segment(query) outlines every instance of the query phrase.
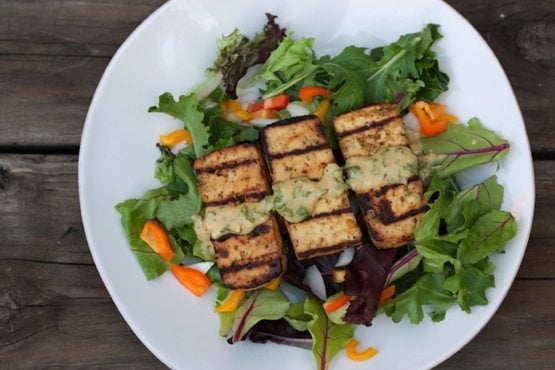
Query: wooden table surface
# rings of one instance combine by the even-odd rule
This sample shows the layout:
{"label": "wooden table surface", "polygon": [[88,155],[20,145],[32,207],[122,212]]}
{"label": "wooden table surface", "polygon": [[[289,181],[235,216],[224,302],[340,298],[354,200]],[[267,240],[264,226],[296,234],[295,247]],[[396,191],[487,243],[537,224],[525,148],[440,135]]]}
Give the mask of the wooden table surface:
{"label": "wooden table surface", "polygon": [[[156,0],[0,0],[0,368],[163,368],[162,364],[141,344],[121,317],[101,281],[90,254],[82,227],[78,201],[77,176],[78,149],[83,122],[94,90],[113,53],[134,28],[164,1]],[[527,252],[517,278],[500,309],[481,333],[458,353],[438,368],[443,369],[555,369],[555,177],[555,0],[449,0],[451,4],[478,29],[493,49],[507,72],[522,108],[533,152],[537,194],[535,219]]]}

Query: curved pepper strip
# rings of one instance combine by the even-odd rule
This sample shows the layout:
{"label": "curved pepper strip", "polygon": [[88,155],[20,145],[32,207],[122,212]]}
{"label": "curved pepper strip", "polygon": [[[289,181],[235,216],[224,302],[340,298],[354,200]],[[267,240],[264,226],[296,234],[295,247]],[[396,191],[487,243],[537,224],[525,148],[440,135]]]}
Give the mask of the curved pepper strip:
{"label": "curved pepper strip", "polygon": [[357,339],[352,339],[348,344],[346,348],[346,353],[349,359],[353,361],[364,361],[370,359],[378,353],[377,349],[373,348],[374,347],[369,347],[359,352],[357,348],[359,344]]}

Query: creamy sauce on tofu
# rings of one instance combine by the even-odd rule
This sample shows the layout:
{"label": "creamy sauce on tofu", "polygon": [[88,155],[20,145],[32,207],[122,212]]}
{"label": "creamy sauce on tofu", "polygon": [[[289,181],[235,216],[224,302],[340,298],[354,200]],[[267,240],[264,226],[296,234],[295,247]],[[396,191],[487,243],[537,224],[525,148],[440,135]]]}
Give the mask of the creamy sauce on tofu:
{"label": "creamy sauce on tofu", "polygon": [[347,174],[347,182],[351,189],[357,192],[381,187],[386,185],[395,184],[406,184],[409,178],[418,173],[418,161],[411,149],[405,146],[394,146],[381,149],[371,156],[366,156],[354,157],[347,159],[345,167]]}
{"label": "creamy sauce on tofu", "polygon": [[322,178],[317,181],[313,181],[306,177],[301,177],[288,180],[275,184],[272,188],[274,193],[273,198],[274,207],[277,212],[289,222],[293,223],[297,223],[302,221],[311,215],[318,200],[327,194],[335,198],[340,197],[347,188],[343,180],[343,174],[340,166],[334,163],[329,163],[325,169]]}
{"label": "creamy sauce on tofu", "polygon": [[200,237],[196,227],[201,231],[204,241],[212,239],[217,239],[224,235],[229,233],[240,234],[247,234],[252,231],[255,227],[265,222],[269,219],[272,208],[272,204],[270,199],[266,198],[258,202],[246,203],[236,206],[225,205],[219,206],[207,207],[205,211],[205,215],[199,225],[195,221],[195,230],[200,240]]}

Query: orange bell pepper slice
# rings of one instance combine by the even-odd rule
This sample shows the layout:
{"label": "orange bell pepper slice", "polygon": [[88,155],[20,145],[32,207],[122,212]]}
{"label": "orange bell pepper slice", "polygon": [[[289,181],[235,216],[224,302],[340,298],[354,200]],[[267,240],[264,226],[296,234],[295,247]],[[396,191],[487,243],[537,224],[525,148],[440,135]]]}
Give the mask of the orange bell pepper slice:
{"label": "orange bell pepper slice", "polygon": [[221,305],[216,308],[215,307],[215,311],[219,313],[227,313],[236,311],[246,294],[245,290],[232,290],[228,295]]}
{"label": "orange bell pepper slice", "polygon": [[330,100],[328,99],[324,99],[319,105],[316,110],[315,113],[315,115],[319,118],[321,122],[324,122],[325,116],[330,106]]}
{"label": "orange bell pepper slice", "polygon": [[264,288],[274,291],[278,289],[280,285],[281,279],[281,277],[277,277],[264,285]]}
{"label": "orange bell pepper slice", "polygon": [[382,305],[390,301],[393,297],[395,293],[396,289],[395,285],[392,284],[383,289],[380,295],[380,297],[379,304]]}
{"label": "orange bell pepper slice", "polygon": [[359,352],[357,348],[359,344],[359,340],[353,339],[347,344],[346,351],[347,357],[353,361],[364,361],[370,359],[378,353],[377,349],[373,348],[374,347],[369,347]]}
{"label": "orange bell pepper slice", "polygon": [[236,100],[230,100],[226,102],[229,109],[235,116],[243,121],[247,122],[249,121],[253,118],[251,114],[245,110],[243,108],[240,103]]}
{"label": "orange bell pepper slice", "polygon": [[261,109],[254,112],[250,113],[251,119],[260,118],[265,118],[272,119],[279,118],[279,116],[274,110],[266,109]]}
{"label": "orange bell pepper slice", "polygon": [[303,103],[303,104],[307,105],[311,103],[313,100],[315,96],[321,96],[328,97],[330,93],[332,93],[333,92],[324,87],[316,86],[304,86],[306,87],[302,87],[299,91],[299,97]]}
{"label": "orange bell pepper slice", "polygon": [[156,221],[152,220],[148,220],[143,227],[142,232],[141,230],[140,238],[145,242],[162,258],[167,261],[169,261],[173,258],[174,254],[170,244],[169,240],[165,231]]}
{"label": "orange bell pepper slice", "polygon": [[171,148],[175,147],[179,142],[184,142],[188,145],[192,144],[192,139],[191,135],[188,130],[184,129],[180,129],[172,132],[166,135],[160,135],[159,140],[161,145]]}
{"label": "orange bell pepper slice", "polygon": [[349,302],[351,298],[350,296],[343,294],[342,294],[330,301],[323,303],[323,307],[325,311],[328,315],[332,313]]}
{"label": "orange bell pepper slice", "polygon": [[445,106],[440,104],[432,103],[428,103],[424,101],[417,101],[409,107],[410,112],[414,114],[417,118],[420,126],[421,132],[424,136],[435,136],[443,132],[447,129],[447,123],[453,123],[458,121],[458,117],[445,113]]}
{"label": "orange bell pepper slice", "polygon": [[172,264],[170,267],[171,272],[181,284],[195,295],[199,297],[203,295],[210,286],[211,282],[209,278],[204,274],[200,271],[190,267],[174,265]]}
{"label": "orange bell pepper slice", "polygon": [[286,108],[290,100],[289,96],[285,95],[277,95],[264,100],[255,102],[248,105],[247,111],[252,113],[263,109],[274,110],[278,110]]}

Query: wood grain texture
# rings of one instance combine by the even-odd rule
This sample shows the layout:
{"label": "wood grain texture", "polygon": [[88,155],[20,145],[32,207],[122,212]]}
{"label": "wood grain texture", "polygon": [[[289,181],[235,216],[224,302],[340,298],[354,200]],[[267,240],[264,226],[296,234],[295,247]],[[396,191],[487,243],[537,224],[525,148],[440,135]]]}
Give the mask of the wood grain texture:
{"label": "wood grain texture", "polygon": [[[120,316],[110,299],[91,260],[80,221],[77,188],[77,157],[73,155],[16,155],[0,154],[0,202],[3,206],[0,215],[0,306],[0,363],[8,363],[8,368],[57,367],[117,368],[125,364],[133,368],[154,368],[162,366],[135,337]],[[549,334],[554,331],[555,281],[553,277],[555,228],[551,227],[550,222],[536,222],[533,235],[517,280],[499,312],[480,335],[456,356],[439,368],[454,369],[470,366],[476,368],[499,368],[495,364],[507,365],[507,355],[514,369],[521,368],[523,364],[540,364],[552,359],[555,337]],[[537,214],[546,216],[553,213],[555,206],[551,191],[555,185],[555,171],[552,161],[536,161],[535,166],[537,177]],[[516,354],[508,356],[506,348],[514,348]],[[536,355],[545,352],[543,358]]]}
{"label": "wood grain texture", "polygon": [[[92,94],[103,71],[116,49],[139,23],[164,1],[156,0],[98,1],[38,1],[0,0],[0,125],[3,131],[0,137],[0,147],[13,146],[78,147],[82,127]],[[555,135],[555,114],[550,107],[550,98],[555,95],[555,53],[553,43],[555,35],[555,0],[533,1],[512,1],[452,0],[448,2],[475,25],[493,49],[507,72],[521,106],[534,152],[539,155],[555,153],[555,142],[549,139]],[[20,131],[21,124],[34,131],[36,135],[29,135]],[[57,111],[43,109],[53,105],[58,107]],[[56,92],[54,98],[50,93],[51,88]],[[46,89],[45,80],[49,81]]]}

